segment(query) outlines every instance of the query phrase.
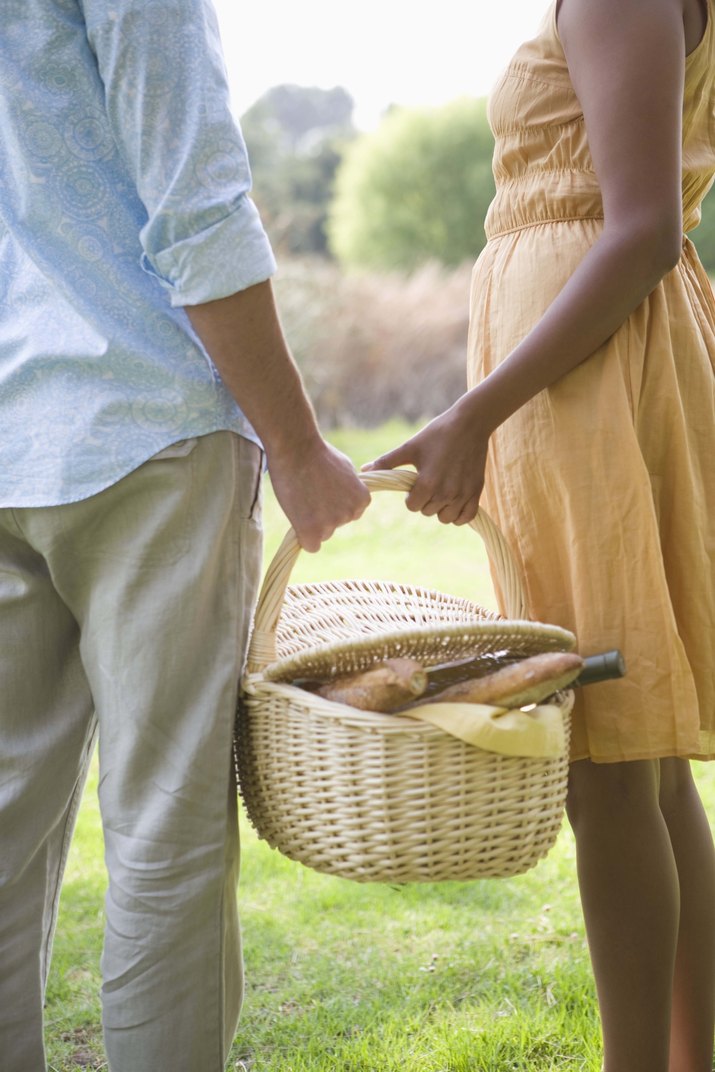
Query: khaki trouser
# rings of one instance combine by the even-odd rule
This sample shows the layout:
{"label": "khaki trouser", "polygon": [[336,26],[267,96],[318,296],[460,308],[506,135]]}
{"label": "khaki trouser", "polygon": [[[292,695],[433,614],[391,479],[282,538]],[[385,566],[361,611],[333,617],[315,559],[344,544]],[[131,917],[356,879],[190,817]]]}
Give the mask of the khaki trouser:
{"label": "khaki trouser", "polygon": [[62,873],[97,724],[99,729],[99,792],[108,876],[102,998],[106,1048],[112,1072],[219,1072],[223,1069],[240,1011],[243,978],[236,901],[238,841],[231,749],[235,704],[260,564],[260,450],[231,432],[221,432],[170,447],[109,489],[76,504],[0,512],[0,1072],[41,1072],[46,1068],[42,1036],[42,1005]]}

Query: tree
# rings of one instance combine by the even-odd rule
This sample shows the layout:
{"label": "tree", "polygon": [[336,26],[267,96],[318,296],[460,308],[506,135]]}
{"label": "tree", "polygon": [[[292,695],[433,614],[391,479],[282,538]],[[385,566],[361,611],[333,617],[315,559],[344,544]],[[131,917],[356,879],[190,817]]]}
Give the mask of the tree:
{"label": "tree", "polygon": [[257,129],[269,134],[273,147],[280,153],[301,155],[311,151],[317,141],[352,130],[352,117],[354,103],[349,93],[342,86],[327,90],[316,87],[307,87],[291,84],[283,84],[270,88],[244,115],[241,122],[245,132],[247,126],[253,134]]}
{"label": "tree", "polygon": [[283,252],[295,254],[327,253],[325,219],[332,194],[334,177],[346,142],[355,136],[352,116],[354,105],[351,96],[341,86],[329,90],[291,85],[279,85],[269,90],[242,116],[241,123],[250,158],[254,185],[253,194],[274,245]]}
{"label": "tree", "polygon": [[437,109],[392,109],[375,132],[364,135],[348,146],[336,177],[335,197],[328,218],[329,247],[344,265],[363,268],[411,270],[434,258],[449,267],[475,258],[485,243],[483,220],[495,190],[491,169],[493,138],[486,119],[486,101],[462,98]]}

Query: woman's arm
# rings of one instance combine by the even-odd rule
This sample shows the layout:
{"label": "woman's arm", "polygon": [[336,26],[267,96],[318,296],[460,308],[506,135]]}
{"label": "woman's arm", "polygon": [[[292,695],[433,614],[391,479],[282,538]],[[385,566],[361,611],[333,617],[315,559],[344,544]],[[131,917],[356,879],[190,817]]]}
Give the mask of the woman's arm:
{"label": "woman's arm", "polygon": [[685,53],[683,0],[561,0],[559,28],[572,81],[583,111],[589,144],[603,199],[604,223],[603,232],[535,327],[491,375],[408,441],[370,464],[372,469],[414,464],[419,475],[407,500],[408,507],[446,522],[465,523],[475,515],[481,493],[489,435],[508,417],[538,393],[584,361],[613,334],[677,262],[682,248],[681,133]]}

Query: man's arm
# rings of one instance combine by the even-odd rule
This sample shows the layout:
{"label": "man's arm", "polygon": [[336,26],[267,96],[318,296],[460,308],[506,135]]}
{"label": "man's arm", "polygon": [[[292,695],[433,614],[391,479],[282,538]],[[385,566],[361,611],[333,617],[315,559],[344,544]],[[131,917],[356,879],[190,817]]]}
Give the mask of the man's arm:
{"label": "man's arm", "polygon": [[109,122],[130,179],[147,214],[139,235],[143,253],[142,265],[165,290],[172,306],[179,307],[229,295],[270,277],[276,268],[274,258],[255,205],[250,198],[251,176],[243,137],[231,114],[223,56],[214,12],[208,0],[127,0],[111,5],[106,0],[82,0],[88,44],[95,56]]}
{"label": "man's arm", "polygon": [[105,103],[114,135],[148,218],[140,234],[145,267],[165,289],[172,306],[185,308],[197,334],[220,373],[224,383],[263,440],[275,492],[304,549],[314,551],[340,525],[360,515],[370,498],[348,459],[324,442],[280,326],[269,279],[276,268],[270,246],[249,194],[251,179],[242,135],[231,116],[217,24],[211,6],[202,0],[125,0],[110,13],[106,0],[82,0],[88,39],[105,89]]}
{"label": "man's arm", "polygon": [[281,329],[270,282],[264,282],[222,299],[186,307],[187,314],[227,386],[242,407],[264,444],[273,488],[304,549],[312,552],[340,526],[362,515],[370,496],[347,458],[321,439],[313,411]]}

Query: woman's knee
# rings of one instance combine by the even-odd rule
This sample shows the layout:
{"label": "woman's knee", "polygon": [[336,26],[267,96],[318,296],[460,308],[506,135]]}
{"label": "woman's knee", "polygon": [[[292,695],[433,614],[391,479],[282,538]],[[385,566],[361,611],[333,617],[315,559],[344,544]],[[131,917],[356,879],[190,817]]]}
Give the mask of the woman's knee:
{"label": "woman's knee", "polygon": [[627,821],[630,816],[658,808],[659,778],[658,760],[648,760],[598,764],[588,760],[580,760],[570,766],[567,799],[567,814],[572,827],[576,830],[578,826],[593,820],[599,823]]}
{"label": "woman's knee", "polygon": [[682,807],[692,801],[698,796],[689,760],[671,757],[660,760],[660,775],[659,798],[660,808],[665,816],[680,811]]}

